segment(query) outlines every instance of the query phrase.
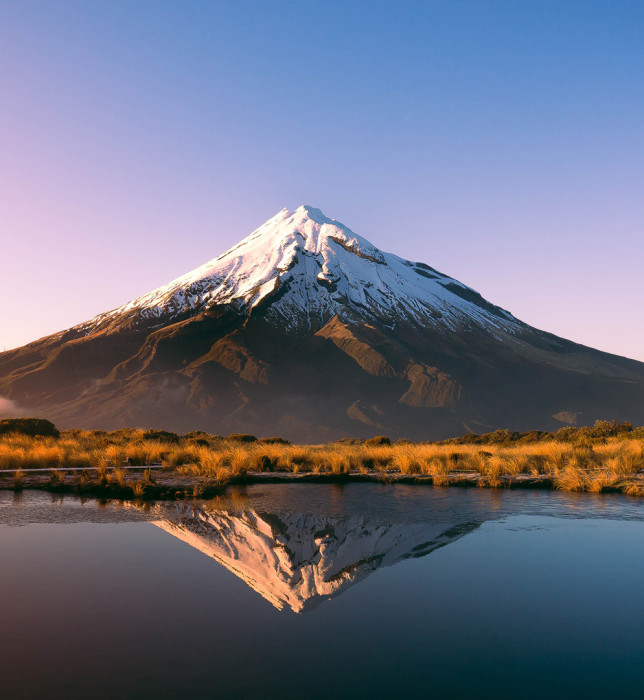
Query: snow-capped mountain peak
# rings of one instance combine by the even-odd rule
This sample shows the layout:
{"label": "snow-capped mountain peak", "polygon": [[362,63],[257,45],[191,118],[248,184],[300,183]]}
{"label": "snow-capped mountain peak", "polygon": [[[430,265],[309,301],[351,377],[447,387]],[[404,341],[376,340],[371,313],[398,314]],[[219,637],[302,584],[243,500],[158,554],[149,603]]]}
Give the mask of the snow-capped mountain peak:
{"label": "snow-capped mountain peak", "polygon": [[305,204],[292,212],[285,208],[230,249],[201,266],[163,286],[85,324],[86,330],[90,332],[124,315],[138,315],[144,323],[155,319],[165,322],[173,316],[197,313],[214,305],[229,305],[246,314],[261,305],[268,320],[283,323],[288,328],[306,324],[323,325],[336,315],[347,320],[358,317],[365,320],[374,319],[392,326],[401,319],[423,324],[453,327],[472,322],[494,329],[510,330],[518,323],[512,315],[488,303],[468,287],[422,263],[415,263],[384,252],[338,221],[328,218],[317,208]]}
{"label": "snow-capped mountain peak", "polygon": [[387,253],[314,207],[304,206],[292,211],[285,208],[235,246],[193,271],[113,311],[0,356],[0,391],[33,415],[45,416],[64,428],[114,429],[149,424],[180,432],[203,430],[213,434],[246,433],[316,443],[342,438],[380,435],[418,440],[442,439],[474,430],[557,430],[563,423],[605,419],[644,421],[644,364],[608,355],[530,327],[482,298],[476,291],[426,265]]}

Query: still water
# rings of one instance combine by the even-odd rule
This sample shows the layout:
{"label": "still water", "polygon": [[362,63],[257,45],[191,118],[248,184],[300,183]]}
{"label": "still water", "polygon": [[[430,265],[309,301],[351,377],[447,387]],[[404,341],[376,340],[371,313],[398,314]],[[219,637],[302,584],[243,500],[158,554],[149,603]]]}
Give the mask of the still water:
{"label": "still water", "polygon": [[298,484],[239,488],[214,501],[126,505],[57,497],[42,493],[0,493],[0,698],[338,698],[641,698],[644,692],[644,515],[640,501],[626,497],[361,484],[343,486]]}

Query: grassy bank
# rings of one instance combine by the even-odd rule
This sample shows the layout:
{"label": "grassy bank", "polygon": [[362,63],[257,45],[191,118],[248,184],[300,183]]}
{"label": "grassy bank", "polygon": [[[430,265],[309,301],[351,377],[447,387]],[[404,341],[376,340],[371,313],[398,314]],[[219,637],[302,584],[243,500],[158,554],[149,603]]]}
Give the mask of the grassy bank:
{"label": "grassy bank", "polygon": [[[285,478],[327,480],[405,480],[437,486],[468,485],[491,488],[536,487],[589,492],[620,492],[635,496],[644,496],[644,432],[605,422],[588,429],[567,429],[565,434],[526,433],[522,434],[498,431],[487,436],[470,436],[440,443],[393,443],[382,437],[364,441],[352,440],[322,445],[294,445],[278,439],[258,440],[250,436],[236,435],[225,438],[196,432],[181,436],[161,431],[126,430],[107,433],[75,430],[45,435],[6,432],[0,434],[0,470],[18,470],[0,475],[0,488],[42,488],[126,497],[159,498],[182,496],[207,496],[220,492],[229,483]],[[124,465],[148,466],[162,464],[163,470],[125,470]],[[36,468],[43,473],[21,471]]]}

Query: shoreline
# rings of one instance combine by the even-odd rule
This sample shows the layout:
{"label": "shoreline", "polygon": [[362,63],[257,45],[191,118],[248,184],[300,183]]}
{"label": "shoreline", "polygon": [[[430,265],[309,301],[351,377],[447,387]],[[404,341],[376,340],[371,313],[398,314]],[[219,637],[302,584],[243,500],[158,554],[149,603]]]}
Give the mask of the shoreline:
{"label": "shoreline", "polygon": [[[591,438],[574,434],[580,440],[565,442],[548,435],[546,440],[536,439],[534,434],[519,435],[521,442],[508,433],[477,437],[486,443],[449,443],[393,443],[382,435],[368,441],[297,446],[275,437],[261,441],[251,435],[213,436],[201,432],[180,436],[162,431],[145,431],[136,429],[111,433],[72,431],[54,436],[31,436],[13,432],[0,437],[0,490],[38,489],[60,493],[74,493],[101,498],[164,500],[213,497],[222,494],[228,485],[283,483],[394,483],[440,487],[516,488],[601,493],[623,493],[637,497],[644,497],[644,440],[635,429],[610,436]],[[607,427],[616,432],[624,426],[611,424]]]}
{"label": "shoreline", "polygon": [[92,479],[87,470],[67,473],[65,469],[25,473],[18,479],[5,473],[0,475],[0,491],[12,491],[35,490],[60,494],[69,494],[94,498],[155,501],[165,500],[206,499],[222,495],[229,486],[296,483],[307,484],[322,484],[373,483],[385,485],[403,484],[439,488],[482,488],[495,490],[514,489],[545,490],[587,493],[619,493],[636,497],[644,496],[644,473],[627,474],[618,484],[606,484],[600,488],[564,488],[558,487],[555,474],[525,475],[501,475],[492,480],[476,472],[455,472],[437,477],[429,475],[412,475],[399,472],[351,472],[337,473],[268,471],[239,474],[220,482],[197,476],[180,475],[173,470],[158,470],[144,482],[140,478],[147,467],[139,467],[120,475],[117,481],[106,480],[104,476]]}

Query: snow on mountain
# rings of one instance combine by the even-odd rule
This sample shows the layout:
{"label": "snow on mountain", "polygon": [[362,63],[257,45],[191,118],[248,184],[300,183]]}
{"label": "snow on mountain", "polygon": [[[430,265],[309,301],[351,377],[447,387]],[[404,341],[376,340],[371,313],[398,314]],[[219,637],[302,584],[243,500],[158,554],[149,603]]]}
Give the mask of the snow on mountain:
{"label": "snow on mountain", "polygon": [[375,319],[392,328],[399,319],[453,329],[465,322],[512,333],[521,324],[511,314],[487,302],[472,289],[422,263],[414,263],[380,250],[339,222],[328,218],[317,208],[302,206],[292,212],[285,208],[232,248],[198,268],[110,312],[100,315],[78,328],[89,333],[124,316],[136,316],[148,323],[157,319],[160,324],[175,316],[195,313],[216,305],[229,305],[243,313],[250,313],[261,305],[265,308],[266,318],[287,328],[308,319],[324,324],[336,315],[346,321],[357,315],[364,320]]}
{"label": "snow on mountain", "polygon": [[0,355],[0,393],[33,415],[49,418],[62,427],[113,429],[144,424],[186,433],[196,429],[215,434],[238,432],[316,443],[347,437],[366,438],[377,434],[416,440],[435,440],[470,432],[486,432],[497,428],[555,430],[567,421],[590,423],[597,419],[644,421],[644,364],[604,354],[527,326],[461,283],[425,265],[384,252],[311,206],[282,211],[224,254],[171,283],[88,322]]}

